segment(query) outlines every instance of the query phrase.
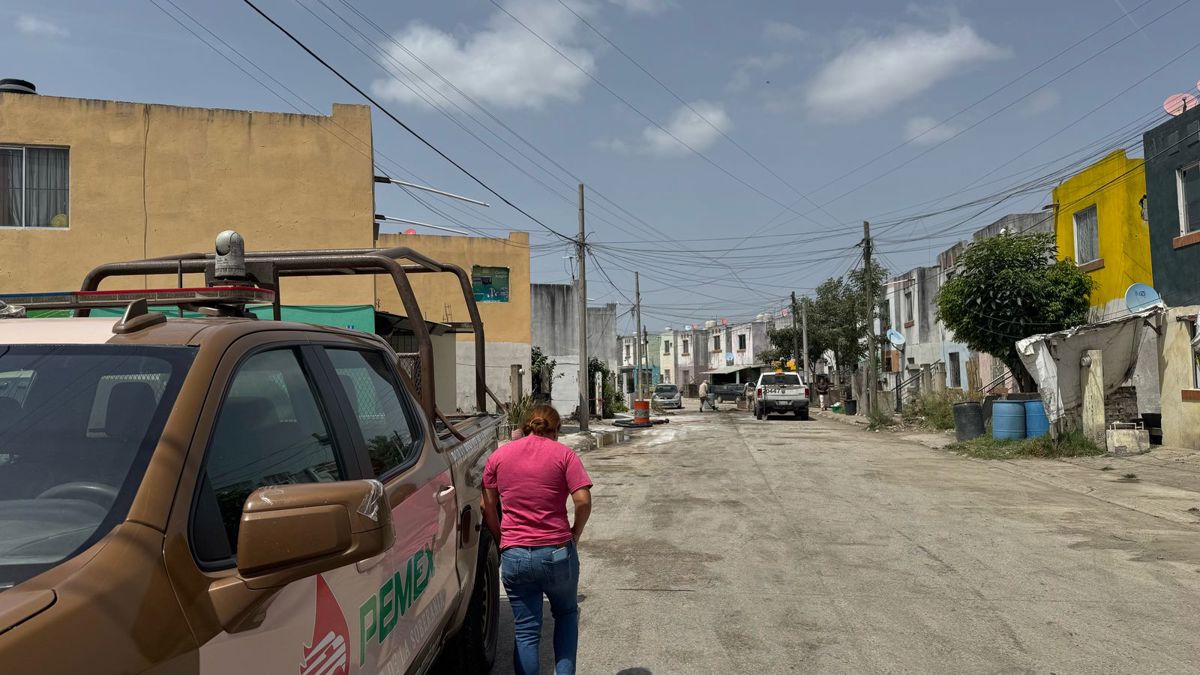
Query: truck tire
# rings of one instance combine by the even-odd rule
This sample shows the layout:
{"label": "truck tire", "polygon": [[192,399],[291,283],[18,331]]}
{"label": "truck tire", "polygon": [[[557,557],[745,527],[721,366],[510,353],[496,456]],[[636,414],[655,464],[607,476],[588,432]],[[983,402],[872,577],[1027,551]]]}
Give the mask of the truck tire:
{"label": "truck tire", "polygon": [[795,413],[797,418],[800,420],[810,420],[809,409],[807,406],[802,408],[798,408]]}
{"label": "truck tire", "polygon": [[756,419],[761,420],[764,418],[762,406],[755,406],[755,415]]}
{"label": "truck tire", "polygon": [[453,673],[486,673],[490,671],[497,655],[499,614],[500,563],[498,550],[491,538],[486,533],[481,536],[479,558],[476,574],[476,579],[467,614],[462,627],[442,653],[451,657],[448,661],[453,665]]}

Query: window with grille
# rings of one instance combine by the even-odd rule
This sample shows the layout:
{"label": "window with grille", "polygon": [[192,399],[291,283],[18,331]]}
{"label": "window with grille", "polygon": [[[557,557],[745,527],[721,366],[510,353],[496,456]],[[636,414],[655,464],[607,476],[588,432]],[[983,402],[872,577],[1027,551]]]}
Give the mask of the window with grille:
{"label": "window with grille", "polygon": [[1075,213],[1073,217],[1074,223],[1075,259],[1077,264],[1084,264],[1100,259],[1099,248],[1098,227],[1096,206],[1093,205]]}
{"label": "window with grille", "polygon": [[69,151],[65,148],[26,146],[0,146],[0,227],[67,227],[69,206]]}

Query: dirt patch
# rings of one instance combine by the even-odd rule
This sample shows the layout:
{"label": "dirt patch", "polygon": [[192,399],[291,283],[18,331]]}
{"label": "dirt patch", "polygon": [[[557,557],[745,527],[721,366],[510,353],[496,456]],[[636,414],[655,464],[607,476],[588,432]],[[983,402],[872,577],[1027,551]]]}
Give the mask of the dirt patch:
{"label": "dirt patch", "polygon": [[584,548],[586,556],[596,558],[619,569],[635,581],[637,588],[680,590],[696,590],[718,577],[709,567],[723,560],[723,556],[684,549],[659,539],[595,539],[587,541]]}

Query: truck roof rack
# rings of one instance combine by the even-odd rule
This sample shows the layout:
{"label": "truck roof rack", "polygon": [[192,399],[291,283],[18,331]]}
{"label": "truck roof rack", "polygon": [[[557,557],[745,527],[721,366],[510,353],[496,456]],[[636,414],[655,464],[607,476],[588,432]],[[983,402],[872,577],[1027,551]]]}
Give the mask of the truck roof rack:
{"label": "truck roof rack", "polygon": [[[287,277],[309,277],[355,275],[378,275],[391,277],[401,300],[408,322],[418,345],[418,352],[400,355],[413,360],[411,378],[416,386],[420,403],[431,419],[436,419],[431,334],[409,280],[409,274],[441,273],[455,276],[462,290],[470,321],[454,324],[455,332],[473,332],[475,353],[476,409],[485,414],[489,396],[501,411],[504,405],[487,385],[484,329],[469,277],[459,266],[439,262],[407,247],[339,249],[322,249],[245,252],[243,238],[231,229],[218,235],[214,253],[191,253],[100,265],[86,275],[78,292],[71,294],[76,304],[62,306],[74,310],[76,316],[89,316],[91,308],[111,305],[93,304],[101,282],[112,277],[175,274],[180,288],[155,290],[162,296],[147,298],[148,291],[127,291],[122,307],[135,299],[146,298],[153,304],[170,292],[194,294],[192,302],[165,303],[224,307],[271,303],[275,321],[281,318],[280,279]],[[205,274],[205,288],[184,288],[184,274]],[[0,301],[9,302],[9,296],[0,296]],[[13,297],[14,304],[28,304]]]}

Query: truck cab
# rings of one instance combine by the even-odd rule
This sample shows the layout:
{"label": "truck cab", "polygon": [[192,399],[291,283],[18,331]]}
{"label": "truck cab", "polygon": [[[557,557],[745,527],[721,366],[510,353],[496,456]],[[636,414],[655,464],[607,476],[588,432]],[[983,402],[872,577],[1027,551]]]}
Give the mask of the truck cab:
{"label": "truck cab", "polygon": [[[253,318],[242,310],[247,304],[278,300],[247,273],[238,284],[153,291],[96,291],[25,296],[23,308],[67,307],[80,316],[98,307],[128,304],[121,318],[0,319],[0,459],[0,661],[9,672],[273,672],[328,673],[425,672],[441,657],[457,672],[486,671],[495,657],[498,613],[498,551],[480,522],[481,467],[496,444],[498,417],[485,412],[453,419],[424,404],[434,399],[410,376],[396,351],[380,336],[357,331]],[[325,269],[384,269],[395,252],[323,252]],[[277,274],[312,264],[307,255],[258,255],[253,261]],[[150,308],[167,304],[200,311],[206,318],[176,318]],[[218,254],[169,261],[199,271],[217,262]],[[117,268],[131,276],[158,269],[162,261],[136,261]]]}

